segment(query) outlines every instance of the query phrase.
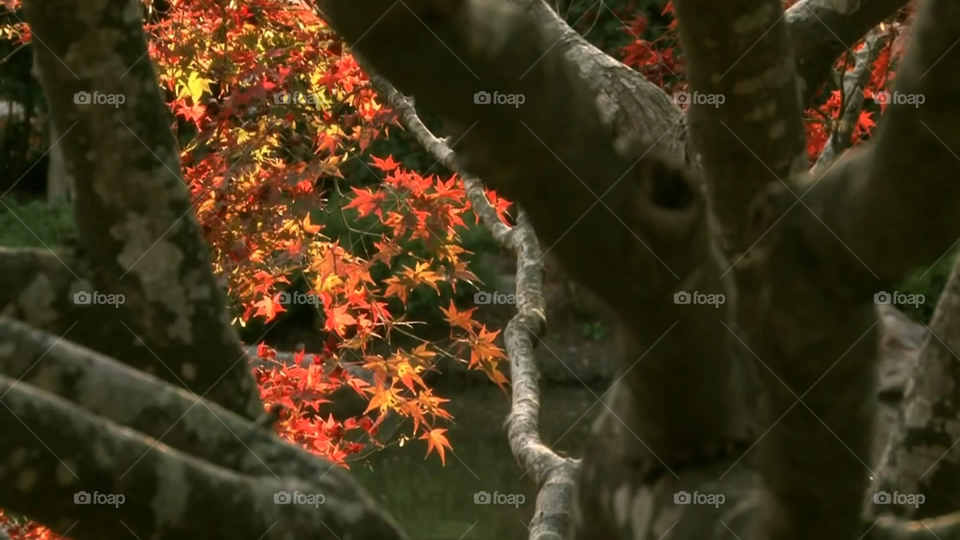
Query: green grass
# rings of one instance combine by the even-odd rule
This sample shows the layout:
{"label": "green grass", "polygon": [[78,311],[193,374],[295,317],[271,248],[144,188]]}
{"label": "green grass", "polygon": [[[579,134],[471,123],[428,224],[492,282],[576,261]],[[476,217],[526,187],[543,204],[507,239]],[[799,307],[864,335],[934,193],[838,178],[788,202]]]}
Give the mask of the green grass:
{"label": "green grass", "polygon": [[53,249],[63,244],[65,239],[75,232],[72,207],[68,204],[47,205],[45,201],[34,201],[19,203],[12,199],[5,199],[0,207],[0,245],[8,247],[23,248],[40,248],[47,247]]}

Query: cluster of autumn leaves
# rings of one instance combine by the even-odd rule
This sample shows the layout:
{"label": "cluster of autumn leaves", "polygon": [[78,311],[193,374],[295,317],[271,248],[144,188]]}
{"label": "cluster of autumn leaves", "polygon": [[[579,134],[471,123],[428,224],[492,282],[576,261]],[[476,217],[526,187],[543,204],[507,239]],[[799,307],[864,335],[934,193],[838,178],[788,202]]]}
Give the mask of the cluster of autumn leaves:
{"label": "cluster of autumn leaves", "polygon": [[[446,178],[406,169],[391,157],[367,157],[371,144],[397,127],[396,117],[380,100],[344,44],[309,6],[278,0],[245,0],[212,3],[201,0],[168,0],[169,9],[160,13],[151,0],[143,0],[149,51],[177,122],[173,125],[182,147],[181,165],[203,233],[212,250],[214,270],[240,313],[234,322],[243,325],[253,319],[269,323],[288,308],[276,298],[295,276],[303,276],[316,298],[327,339],[322,351],[296,353],[292,363],[277,361],[277,352],[261,342],[257,354],[266,362],[253,371],[266,408],[283,407],[276,429],[280,436],[344,466],[366,448],[386,445],[379,428],[390,413],[412,421],[398,442],[420,439],[445,463],[445,449],[452,448],[442,423],[453,419],[423,377],[443,355],[482,371],[503,389],[508,383],[500,368],[506,356],[494,342],[498,334],[473,319],[476,308],[441,307],[451,331],[445,344],[426,342],[410,350],[389,346],[386,358],[381,353],[395,331],[409,335],[410,322],[403,310],[390,309],[389,298],[396,298],[405,309],[413,291],[424,287],[439,295],[441,282],[453,289],[480,282],[469,268],[460,236],[467,226],[461,217],[471,209],[457,175]],[[642,38],[649,22],[639,13],[624,24],[632,40],[619,51],[624,62],[670,93],[687,89],[674,21],[652,40]],[[838,88],[818,97],[807,113],[808,150],[812,161],[821,153],[845,104]],[[885,89],[895,74],[891,68],[899,56],[911,13],[908,7],[894,25],[872,71],[865,98]],[[338,419],[323,410],[333,392],[346,389],[368,402],[364,414]],[[0,527],[6,526],[14,540],[58,538],[34,522],[16,524],[0,510]],[[335,217],[355,224],[373,216],[372,226],[332,237],[325,236],[325,224]],[[381,180],[376,186],[354,185],[343,172],[358,163]],[[0,38],[29,43],[29,28],[20,22],[0,27]],[[873,112],[864,111],[853,133],[855,144],[870,136]],[[490,190],[486,193],[501,219],[509,225],[509,203]],[[275,98],[280,92],[313,96],[311,100],[287,102]],[[370,273],[377,264],[390,270],[387,278],[376,280]],[[418,240],[430,256],[416,255],[409,246]],[[836,69],[854,69],[848,58],[840,58]],[[667,3],[663,15],[672,15],[672,2]]]}
{"label": "cluster of autumn leaves", "polygon": [[[679,41],[676,18],[653,40],[640,39],[649,26],[648,19],[641,14],[626,21],[622,30],[634,38],[620,50],[623,63],[639,71],[646,79],[659,85],[669,94],[689,90],[685,75],[685,66],[682,55],[677,45]],[[870,78],[864,88],[863,98],[868,102],[873,102],[874,97],[888,88],[896,76],[894,67],[902,56],[916,6],[911,3],[899,12],[892,23],[883,25],[887,35],[879,53],[872,62]],[[805,112],[805,126],[808,158],[814,164],[836,129],[851,96],[847,96],[834,84],[829,88],[820,88],[813,103]],[[882,112],[889,105],[884,101],[869,111],[866,107],[860,113],[851,135],[851,146],[856,146],[867,140],[875,124],[876,107]],[[856,65],[854,54],[860,52],[867,44],[862,40],[835,61],[834,70],[845,73],[855,70]],[[673,17],[674,9],[673,0],[669,0],[661,15]],[[586,25],[598,14],[587,12],[581,25]],[[784,9],[788,9],[799,0],[783,0]]]}
{"label": "cluster of autumn leaves", "polygon": [[[457,177],[445,179],[405,169],[391,157],[366,157],[371,144],[397,123],[392,111],[383,106],[341,41],[306,4],[296,5],[275,0],[249,0],[221,6],[194,0],[171,1],[167,13],[151,13],[146,28],[151,37],[150,51],[181,131],[189,137],[181,157],[186,181],[194,195],[198,219],[213,250],[215,271],[242,312],[235,321],[242,325],[255,318],[268,323],[288,308],[276,296],[288,287],[291,275],[304,278],[316,303],[329,346],[292,366],[273,362],[255,372],[265,406],[285,405],[277,428],[280,435],[342,465],[369,444],[382,445],[377,429],[389,412],[412,420],[412,433],[401,436],[422,439],[445,463],[446,432],[437,422],[452,418],[421,376],[436,367],[438,344],[425,343],[411,351],[397,349],[386,359],[372,352],[373,346],[391,341],[391,334],[411,327],[402,310],[391,310],[387,300],[395,296],[404,308],[413,290],[424,286],[439,294],[439,282],[453,288],[479,282],[468,266],[459,234],[467,227],[461,217],[470,207]],[[459,314],[451,301],[454,332],[442,352],[490,375],[499,385],[508,382],[498,368],[505,354],[493,343],[497,334],[470,319],[471,310]],[[322,410],[330,394],[347,385],[370,402],[360,417],[337,419]],[[343,172],[356,161],[382,181],[374,187],[355,186]],[[348,233],[326,237],[324,223],[339,217],[349,225]],[[350,374],[350,365],[372,373],[371,383]],[[371,274],[377,264],[389,270],[388,278],[377,280]],[[416,255],[410,246],[418,240],[430,255]],[[290,102],[275,97],[282,94],[312,97]],[[275,353],[261,344],[260,358],[272,359]],[[369,227],[354,227],[370,215],[376,218]]]}

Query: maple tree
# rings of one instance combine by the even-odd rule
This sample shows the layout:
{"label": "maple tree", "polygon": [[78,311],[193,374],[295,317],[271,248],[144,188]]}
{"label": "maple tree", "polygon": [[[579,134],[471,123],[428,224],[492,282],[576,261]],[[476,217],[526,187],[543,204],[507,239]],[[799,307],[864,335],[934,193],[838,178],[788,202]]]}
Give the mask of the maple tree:
{"label": "maple tree", "polygon": [[[887,4],[861,19],[813,2],[739,1],[727,12],[699,0],[676,0],[679,23],[651,42],[640,38],[647,23],[637,16],[627,28],[637,38],[621,51],[634,72],[617,72],[642,92],[611,92],[597,71],[620,69],[571,37],[555,51],[545,36],[570,30],[549,13],[470,10],[423,1],[404,12],[378,0],[363,6],[321,0],[321,7],[339,31],[387,78],[454,121],[452,131],[464,140],[456,155],[418,121],[413,105],[391,87],[382,93],[401,114],[403,125],[453,171],[460,165],[521,202],[530,219],[505,217],[509,202],[484,188],[475,211],[499,240],[517,252],[520,268],[537,270],[539,249],[531,221],[570,270],[616,310],[623,323],[626,383],[613,394],[582,462],[560,457],[541,442],[535,428],[538,405],[529,342],[543,323],[542,297],[522,307],[505,340],[511,355],[513,407],[508,427],[512,451],[542,489],[530,536],[624,537],[666,527],[649,489],[657,475],[672,487],[665,460],[692,473],[691,463],[719,466],[736,450],[752,448],[750,430],[736,431],[736,408],[753,396],[737,394],[725,371],[740,358],[724,345],[735,331],[715,325],[728,311],[691,312],[695,323],[670,333],[675,286],[660,266],[672,271],[637,234],[626,236],[612,217],[660,249],[690,282],[718,276],[702,286],[722,290],[721,255],[730,258],[740,296],[739,330],[790,384],[810,383],[847,338],[835,330],[877,323],[875,309],[865,303],[865,273],[847,253],[826,245],[820,225],[868,224],[877,237],[896,237],[924,211],[943,210],[914,190],[890,189],[892,169],[902,173],[907,161],[889,150],[897,138],[876,141],[826,178],[813,204],[825,217],[782,213],[799,171],[818,166],[871,138],[880,107],[869,105],[906,66],[934,68],[918,55],[903,61],[903,44],[914,11]],[[371,256],[321,235],[325,178],[339,195],[344,164],[362,152],[394,120],[325,23],[302,4],[235,3],[213,9],[186,1],[180,28],[169,13],[147,24],[162,84],[174,97],[169,106],[184,123],[182,165],[218,275],[243,310],[238,323],[257,316],[272,321],[284,308],[274,295],[295,271],[304,274],[321,303],[330,345],[318,363],[298,352],[294,362],[256,370],[260,407],[284,411],[276,427],[282,437],[340,464],[359,448],[343,432],[373,434],[387,410],[411,418],[427,448],[445,463],[446,432],[432,421],[447,416],[421,377],[438,354],[426,345],[383,358],[366,350],[374,339],[387,339],[407,321],[385,309],[384,299],[395,297],[405,306],[413,290],[474,281],[455,242],[473,179],[464,174],[443,181],[403,170],[390,156],[373,158],[370,168],[385,173],[381,187],[350,186],[352,194],[339,210],[375,218],[384,229]],[[790,417],[791,433],[775,432],[762,447],[761,486],[739,469],[731,478],[778,519],[756,520],[762,536],[808,533],[814,520],[843,538],[857,530],[862,477],[846,453],[807,435],[819,427],[800,409]],[[705,203],[690,178],[661,155],[638,155],[608,132],[597,109],[638,107],[659,106],[655,124],[690,119],[689,129],[716,222],[706,226]],[[808,398],[813,417],[842,401],[839,413],[828,417],[862,451],[872,435],[860,413],[873,405],[872,385],[866,383],[876,350],[863,345],[841,369],[854,389],[828,379]],[[463,75],[432,82],[425,74],[451,67],[454,49],[506,89],[523,89],[542,104],[516,112],[536,140],[502,137],[504,126],[518,127],[509,114],[493,110],[476,132],[470,122],[477,109],[447,95],[467,95],[475,82]],[[814,8],[846,22],[841,57],[821,51],[834,79],[805,70],[818,62],[808,57],[770,76],[805,33],[767,25],[788,7],[797,26],[799,5],[825,26]],[[469,363],[503,387],[507,382],[496,367],[505,357],[493,340],[498,336],[452,304],[442,310]],[[871,236],[841,229],[881,274],[885,284],[943,251],[947,217],[931,242],[899,242],[903,257],[887,257]],[[762,108],[741,97],[723,111],[665,106],[670,93],[708,89],[770,97]],[[339,422],[316,414],[330,390],[347,386],[370,399],[364,416]],[[437,257],[404,266],[379,283],[369,274],[373,264],[390,265],[410,238],[426,242]],[[362,538],[404,537],[374,506],[342,528]],[[573,226],[592,209],[577,190],[605,188],[619,175],[631,174],[601,218],[593,215],[578,232]],[[928,0],[926,47],[949,52],[936,36],[956,30],[935,14],[960,14],[950,2]],[[876,204],[855,213],[846,205],[849,174],[876,186],[858,195]],[[768,383],[771,410],[796,406],[776,375]],[[511,47],[487,51],[475,37],[513,28]],[[957,169],[938,146],[919,167],[931,174]],[[919,525],[895,520],[878,527],[872,538],[905,537]],[[339,356],[358,350],[373,383],[353,376]],[[506,76],[510,60],[535,64],[527,81]],[[707,68],[717,56],[738,68],[727,82]],[[790,487],[827,478],[837,485],[829,495]],[[893,218],[870,213],[906,198],[915,204]],[[887,118],[897,126],[917,127],[908,109],[894,107]],[[671,136],[660,150],[687,158],[683,134]],[[322,97],[289,103],[267,99],[276,90]],[[705,125],[719,118],[742,130],[739,137]],[[667,342],[633,372],[634,358],[652,352],[657,334]],[[688,387],[698,390],[665,413],[662,408]],[[189,450],[226,469],[220,457],[194,445]],[[737,262],[783,220],[782,224],[741,267]],[[822,454],[835,468],[813,469],[807,457]],[[575,474],[584,509],[570,509]],[[282,525],[292,532],[315,518],[305,515]],[[214,401],[234,414],[243,407],[220,395]],[[336,473],[323,487],[350,485],[348,476]],[[732,525],[739,530],[754,516],[752,505]],[[936,93],[905,68],[908,84]],[[314,472],[310,465],[291,458],[290,470]],[[621,424],[644,443],[645,453],[625,436]],[[518,272],[518,290],[532,286],[528,273]],[[258,355],[270,362],[277,354],[261,343]],[[404,61],[398,51],[423,58],[424,66]],[[733,20],[749,8],[763,5],[759,15]],[[756,156],[757,160],[730,166],[724,159]],[[674,31],[685,34],[689,47],[680,52]],[[84,240],[95,245],[95,228],[87,227]],[[404,28],[403,48],[393,42],[398,28]],[[746,55],[765,38],[763,54]],[[797,294],[804,294],[804,309],[794,310]],[[694,15],[710,8],[717,21]],[[690,529],[690,538],[718,534]],[[950,519],[933,527],[950,533]],[[700,514],[693,527],[712,524]],[[767,190],[777,179],[787,190]],[[825,285],[822,274],[844,283]],[[27,331],[7,322],[15,336]],[[11,397],[29,403],[23,390]],[[156,425],[137,425],[148,434]]]}

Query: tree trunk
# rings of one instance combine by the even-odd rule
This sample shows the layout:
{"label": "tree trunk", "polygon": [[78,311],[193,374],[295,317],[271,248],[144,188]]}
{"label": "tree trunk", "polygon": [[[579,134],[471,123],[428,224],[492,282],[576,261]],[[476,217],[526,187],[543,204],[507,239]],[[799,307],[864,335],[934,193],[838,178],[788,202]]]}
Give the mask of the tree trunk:
{"label": "tree trunk", "polygon": [[901,415],[880,474],[882,481],[879,488],[885,491],[924,495],[925,500],[920,506],[895,504],[888,508],[898,514],[914,515],[918,518],[926,518],[960,508],[960,435],[960,331],[960,258],[954,266],[939,300],[920,355],[917,369],[907,387]]}
{"label": "tree trunk", "polygon": [[54,205],[73,201],[73,180],[67,169],[62,147],[58,145],[61,137],[52,121],[48,125],[49,158],[47,174],[47,204]]}

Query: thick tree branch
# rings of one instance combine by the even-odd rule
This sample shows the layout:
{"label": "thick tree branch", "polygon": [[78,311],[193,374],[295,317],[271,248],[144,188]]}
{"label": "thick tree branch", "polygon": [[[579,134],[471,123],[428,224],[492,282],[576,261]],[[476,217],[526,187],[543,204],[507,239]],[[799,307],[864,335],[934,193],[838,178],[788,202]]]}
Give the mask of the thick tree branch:
{"label": "thick tree branch", "polygon": [[[859,525],[851,518],[859,512],[859,500],[866,491],[874,409],[874,362],[877,338],[874,293],[887,289],[909,269],[936,261],[955,241],[960,222],[956,212],[958,189],[953,179],[960,173],[960,162],[948,147],[960,147],[960,132],[952,124],[960,109],[954,97],[960,89],[957,56],[945,54],[960,38],[960,5],[950,1],[931,0],[922,5],[911,44],[898,75],[898,92],[926,94],[926,106],[890,105],[874,145],[839,161],[822,180],[803,180],[792,185],[793,192],[776,185],[754,208],[755,235],[766,235],[755,249],[751,262],[765,284],[752,311],[753,320],[761,322],[754,349],[776,379],[767,382],[771,395],[767,418],[780,422],[758,446],[763,456],[762,472],[773,496],[764,501],[765,534],[781,538],[808,537],[812,523],[829,524],[829,530],[817,529],[820,536],[848,538],[856,534]],[[918,175],[940,182],[918,189],[912,179]],[[800,205],[793,191],[805,199],[801,208],[792,209]]]}
{"label": "thick tree branch", "polygon": [[[744,394],[727,355],[728,330],[716,320],[725,316],[727,306],[676,304],[673,293],[678,289],[705,294],[729,294],[719,280],[718,263],[710,247],[702,198],[687,178],[656,160],[640,160],[633,190],[622,194],[630,208],[622,225],[637,227],[643,236],[639,246],[596,245],[617,232],[597,227],[598,221],[577,225],[575,213],[566,217],[592,239],[561,256],[565,264],[581,269],[580,281],[599,289],[608,278],[618,282],[617,298],[606,296],[609,303],[625,307],[623,331],[628,343],[621,373],[638,398],[617,416],[626,419],[626,427],[643,445],[628,439],[616,455],[589,450],[584,465],[588,478],[616,469],[636,479],[679,463],[691,463],[729,453],[750,436],[741,416]],[[514,45],[509,59],[452,45],[448,37],[456,34],[438,20],[431,29],[467,64],[505,85],[515,84],[492,65],[530,56],[543,57],[529,76],[541,85],[522,87],[544,105],[524,114],[521,127],[547,125],[554,129],[542,131],[555,138],[554,111],[580,107],[586,121],[576,123],[577,133],[565,132],[572,140],[555,143],[559,154],[543,156],[542,147],[534,143],[524,147],[528,155],[514,154],[515,139],[506,145],[499,134],[511,128],[509,115],[486,114],[457,145],[467,154],[480,148],[487,159],[465,160],[484,170],[483,176],[509,196],[514,194],[524,208],[531,205],[530,216],[539,231],[538,218],[553,235],[557,235],[557,210],[579,203],[564,194],[582,178],[568,170],[555,168],[556,159],[582,161],[588,151],[595,169],[586,178],[596,182],[607,159],[614,159],[612,140],[597,126],[588,104],[564,97],[579,95],[577,79],[564,76],[565,62],[548,51],[549,44],[537,40],[536,25],[517,32],[525,41]],[[547,525],[552,519],[564,524],[566,511],[575,508],[567,495],[574,463],[562,460],[543,447],[536,432],[535,372],[529,363],[517,363],[532,352],[531,334],[537,315],[531,321],[510,323],[506,337],[513,367],[515,408],[509,424],[512,445],[523,466],[532,463],[536,472],[559,497],[556,507],[544,504],[551,496],[545,488],[538,499],[538,517]],[[450,115],[470,113],[440,96],[456,95],[457,83],[449,89],[417,89],[419,103]],[[599,531],[602,523],[614,517],[614,507],[607,506],[574,514],[582,531]],[[619,269],[602,263],[620,251],[636,255],[625,263],[634,276],[645,276],[642,285],[633,277],[623,281],[614,276]],[[671,268],[657,255],[668,256],[683,277],[681,284],[660,288],[658,279],[647,279]],[[389,48],[378,52],[373,31],[360,43],[365,57],[372,62],[375,54],[387,69]],[[450,163],[451,155],[417,123],[411,129]],[[409,104],[388,89],[387,93],[408,125],[415,116]],[[610,488],[586,481],[581,498],[590,501]],[[461,21],[472,29],[483,25],[481,11],[477,19]],[[520,286],[528,279],[521,251]],[[571,100],[562,106],[548,106],[557,97]],[[377,11],[352,15],[376,20]],[[480,204],[479,211],[491,221],[498,221]],[[376,27],[390,28],[389,14]],[[515,239],[519,228],[501,234]],[[596,246],[594,253],[583,253],[584,246]],[[535,186],[550,179],[550,189]],[[598,433],[594,439],[607,439],[607,433]],[[451,25],[461,22],[448,13]],[[467,188],[479,188],[468,179]],[[503,178],[499,187],[492,178]],[[463,18],[471,12],[463,6]],[[507,26],[524,24],[515,20]]]}
{"label": "thick tree branch", "polygon": [[[37,423],[60,419],[67,425],[99,430],[91,439],[73,441],[49,452],[37,441],[36,461],[55,472],[56,456],[67,462],[61,450],[75,455],[74,462],[97,458],[96,444],[121,445],[125,449],[113,460],[96,466],[126,491],[110,491],[104,488],[99,492],[133,494],[155,484],[148,477],[150,468],[185,459],[170,457],[182,453],[198,464],[198,482],[210,481],[210,468],[241,474],[247,484],[262,476],[265,483],[292,478],[305,480],[335,503],[326,505],[326,524],[336,531],[330,520],[340,524],[339,536],[348,532],[362,539],[370,527],[392,538],[404,538],[400,531],[346,471],[276,438],[269,429],[261,428],[211,402],[198,402],[197,397],[97,353],[33,329],[15,321],[0,319],[0,382],[0,396],[25,388],[20,403],[30,412],[22,415],[5,396],[3,400],[44,444],[54,444],[37,429]],[[52,525],[35,508],[8,501],[18,497],[16,482],[0,481],[1,504]],[[0,409],[0,428],[14,440],[32,443],[38,440],[28,434],[21,437],[10,429],[25,429],[4,409]],[[148,461],[151,437],[165,456],[159,463]],[[54,492],[45,488],[37,493],[38,500],[57,500]],[[324,528],[316,523],[298,524],[302,531],[319,531]],[[188,526],[202,528],[214,526],[215,521],[187,517],[201,522]],[[125,472],[142,468],[144,472],[121,483]],[[67,430],[57,441],[87,432]],[[261,516],[251,516],[251,520],[269,519],[272,509]],[[358,513],[363,515],[364,526],[353,520]],[[53,415],[38,420],[36,413]],[[77,469],[76,476],[86,479]],[[9,463],[7,455],[0,463]],[[118,425],[129,429],[118,431]],[[72,537],[85,538],[70,532]]]}
{"label": "thick tree branch", "polygon": [[[71,404],[30,385],[0,375],[0,394],[4,395],[0,412],[0,431],[17,443],[0,446],[0,505],[39,520],[61,534],[69,531],[70,536],[79,540],[120,540],[134,534],[159,540],[187,538],[231,539],[264,534],[268,531],[280,537],[307,536],[315,538],[406,538],[389,523],[370,514],[364,506],[325,491],[319,483],[294,477],[245,476],[209,464],[75,408]],[[274,496],[279,492],[325,495],[323,505],[275,504]],[[122,495],[125,501],[118,505],[74,503],[79,492]]]}
{"label": "thick tree branch", "polygon": [[[559,16],[546,0],[510,0],[526,10],[535,21],[549,43],[575,66],[580,78],[593,91],[591,101],[597,104],[604,124],[612,127],[617,138],[648,140],[655,140],[662,137],[659,146],[678,163],[685,163],[687,158],[686,130],[682,111],[660,87],[646,80],[641,74],[600,50],[580,35]],[[604,4],[599,4],[597,10],[610,9]]]}
{"label": "thick tree branch", "polygon": [[[25,1],[25,14],[34,34],[44,36],[45,46],[36,48],[40,77],[56,129],[66,134],[62,142],[67,168],[76,181],[76,211],[80,246],[89,271],[59,301],[69,301],[79,292],[124,295],[121,306],[87,304],[85,317],[100,323],[110,309],[112,340],[91,346],[143,370],[156,366],[156,358],[173,366],[178,378],[157,369],[157,375],[173,383],[185,384],[195,392],[251,418],[263,412],[256,389],[225,307],[225,298],[210,272],[210,259],[194,215],[190,195],[179,174],[179,151],[169,128],[170,120],[151,62],[144,60],[146,44],[137,4],[131,0],[111,0],[93,5],[73,0]],[[78,103],[107,95],[123,96],[123,104]]]}
{"label": "thick tree branch", "polygon": [[800,81],[801,103],[808,104],[829,74],[838,56],[851,47],[873,28],[907,4],[909,0],[801,0],[786,11],[785,20],[788,26]]}
{"label": "thick tree branch", "polygon": [[[960,336],[956,331],[960,322],[960,260],[954,266],[942,293],[929,327],[929,333],[920,354],[918,365],[906,395],[898,426],[891,439],[885,463],[879,472],[882,480],[879,489],[911,494],[923,494],[926,499],[921,507],[905,506],[896,510],[916,518],[926,518],[946,513],[960,506],[960,486],[957,479],[960,474],[960,453],[955,444],[960,435],[960,425],[957,420],[960,415],[960,360],[957,355],[960,350]],[[878,513],[886,508],[876,507]]]}
{"label": "thick tree branch", "polygon": [[[68,292],[79,276],[74,273],[82,275],[81,262],[73,250],[66,249],[55,252],[44,249],[20,249],[0,247],[0,273],[3,277],[4,286],[0,288],[0,313],[23,320],[33,325],[61,335],[80,321],[83,306],[78,306]],[[107,337],[97,325],[97,337],[105,342]],[[92,317],[86,317],[84,322],[101,322]],[[72,338],[80,336],[78,331]]]}
{"label": "thick tree branch", "polygon": [[[960,161],[956,153],[960,147],[960,132],[953,121],[960,113],[960,103],[954,98],[960,91],[960,57],[950,50],[960,37],[960,25],[955,22],[960,14],[960,4],[930,0],[921,6],[912,30],[913,38],[898,72],[896,90],[906,102],[908,96],[923,96],[924,103],[893,103],[882,118],[873,141],[863,149],[847,153],[830,167],[825,176],[807,178],[793,189],[803,198],[803,204],[784,219],[799,221],[817,216],[804,233],[809,246],[816,246],[819,259],[830,265],[840,282],[851,287],[859,299],[868,297],[897,281],[909,270],[938,261],[955,243],[960,226],[960,215],[954,210],[960,202],[960,185],[950,180],[960,174]],[[784,210],[797,202],[791,194],[781,194]],[[928,178],[933,183],[917,189],[916,177]]]}
{"label": "thick tree branch", "polygon": [[[417,97],[418,102],[445,117],[462,136],[457,143],[457,156],[465,171],[475,174],[523,207],[541,238],[552,245],[571,274],[621,313],[632,342],[624,368],[642,400],[642,421],[635,427],[654,452],[666,456],[685,454],[691,447],[733,437],[738,397],[730,395],[731,367],[725,356],[728,330],[714,323],[727,307],[675,305],[673,295],[680,287],[703,294],[727,293],[710,249],[701,197],[690,181],[661,158],[647,154],[650,144],[617,145],[602,124],[586,89],[569,62],[553,49],[534,20],[501,4],[477,0],[446,5],[424,0],[405,10],[389,10],[389,1],[374,0],[362,6],[337,2],[323,3],[324,13],[377,71]],[[531,106],[477,105],[472,103],[477,81],[470,73],[481,75],[485,89],[524,95]],[[680,313],[689,314],[686,323],[671,331],[652,356],[634,369],[627,369],[677,322]],[[674,418],[663,419],[661,405],[680,393],[697,396],[673,409]],[[606,194],[602,205],[592,193]]]}
{"label": "thick tree branch", "polygon": [[864,536],[865,540],[921,540],[932,536],[939,540],[955,540],[960,539],[960,512],[956,512],[936,518],[912,521],[908,521],[890,517],[880,517]]}
{"label": "thick tree branch", "polygon": [[55,394],[92,413],[155,438],[174,448],[224,467],[249,475],[315,477],[327,475],[331,481],[330,490],[338,483],[348,486],[355,485],[342,470],[296,447],[277,440],[268,429],[257,430],[249,421],[214,404],[197,401],[198,397],[92,351],[28,327],[16,321],[0,319],[0,343],[5,344],[1,354],[0,373]]}
{"label": "thick tree branch", "polygon": [[[416,95],[417,102],[453,122],[460,168],[478,175],[526,209],[536,230],[554,247],[571,273],[621,312],[626,344],[622,372],[636,399],[626,415],[627,428],[643,445],[630,440],[617,456],[588,451],[583,467],[588,476],[598,471],[639,469],[633,477],[728,452],[751,436],[742,416],[744,395],[728,354],[729,331],[716,318],[724,318],[727,306],[675,304],[674,291],[732,296],[719,279],[719,265],[710,247],[702,197],[687,178],[655,156],[645,157],[645,145],[620,145],[603,129],[582,82],[570,70],[571,66],[544,40],[537,25],[517,13],[480,1],[461,3],[447,11],[432,12],[428,2],[418,4],[420,19],[385,13],[381,10],[336,3],[323,9],[349,41],[378,21],[357,45],[365,58],[387,77]],[[498,109],[496,105],[481,109],[460,97],[470,95],[472,81],[448,54],[452,53],[493,88],[525,95],[532,108]],[[534,460],[552,490],[565,495],[572,463],[555,460],[531,434],[524,445],[513,445],[522,462]],[[602,522],[613,517],[614,508],[608,504],[596,512],[574,513],[582,531],[596,531]],[[601,193],[609,190],[616,208],[592,208],[579,186]],[[523,416],[512,416],[514,433],[535,433],[533,408]],[[542,520],[567,521],[561,516],[571,505],[564,503],[542,513]],[[431,13],[430,31],[412,39],[410,28]],[[594,499],[610,488],[587,482],[581,498]],[[444,74],[440,85],[428,73],[414,74],[425,66]],[[532,325],[516,326],[518,349]],[[526,392],[522,378],[514,381],[514,392]],[[538,500],[538,509],[551,497],[545,489]],[[488,39],[487,31],[506,40]],[[619,190],[619,178],[630,188]],[[507,140],[502,133],[520,133]],[[392,32],[404,28],[403,38]],[[428,139],[427,148],[440,146]]]}
{"label": "thick tree branch", "polygon": [[[73,247],[52,251],[45,249],[14,249],[0,247],[0,273],[3,277],[4,286],[0,288],[0,314],[23,321],[30,325],[115,358],[131,358],[131,365],[145,372],[180,385],[180,380],[188,380],[193,362],[183,362],[191,358],[174,358],[155,356],[144,345],[146,338],[134,334],[125,310],[90,304],[77,304],[73,295],[75,291],[89,290],[91,270],[86,259]],[[246,360],[235,357],[236,369],[250,369]]]}
{"label": "thick tree branch", "polygon": [[787,26],[781,22],[783,10],[781,0],[738,0],[719,3],[708,0],[684,0],[676,3],[679,28],[687,61],[687,73],[692,93],[689,123],[695,160],[706,179],[712,212],[717,216],[717,235],[724,253],[734,262],[757,240],[747,236],[749,204],[766,185],[807,169],[802,111],[796,89],[796,73]]}
{"label": "thick tree branch", "polygon": [[[620,207],[637,169],[636,158],[619,157],[613,147],[613,138],[604,128],[584,86],[569,63],[556,51],[547,52],[550,46],[531,18],[499,3],[477,1],[433,6],[428,0],[410,4],[418,15],[404,9],[392,9],[364,36],[366,29],[391,7],[389,2],[376,0],[362,6],[332,1],[323,10],[348,40],[359,40],[358,48],[380,73],[423,105],[451,121],[459,159],[466,170],[525,206],[539,233],[551,245],[564,238],[553,248],[571,254],[585,248],[572,272],[583,278],[603,261],[616,268],[614,242],[628,243],[629,232],[617,220],[623,209],[607,210],[604,206]],[[518,106],[473,104],[476,91],[525,95],[526,104]],[[676,279],[667,272],[658,272],[649,279],[657,283]],[[615,232],[600,240],[588,233],[599,228]],[[611,282],[604,292],[607,298],[622,298]],[[523,198],[539,199],[536,205],[524,205]],[[515,137],[503,138],[505,132],[516,133]],[[434,80],[442,74],[443,84]],[[607,202],[597,203],[602,194]],[[429,29],[420,21],[430,21]]]}
{"label": "thick tree branch", "polygon": [[[955,210],[960,199],[960,185],[952,181],[960,172],[960,133],[954,120],[960,116],[960,102],[955,98],[960,92],[960,57],[952,49],[960,38],[960,3],[930,0],[921,4],[912,30],[913,36],[897,75],[896,90],[901,95],[924,96],[924,104],[893,103],[888,108],[876,137],[876,145],[869,154],[836,167],[838,180],[849,186],[827,212],[855,207],[859,209],[834,230],[870,269],[884,279],[897,279],[906,272],[920,265],[931,264],[945,254],[956,241],[960,225],[960,216]],[[931,178],[937,185],[918,190],[913,178]]]}

